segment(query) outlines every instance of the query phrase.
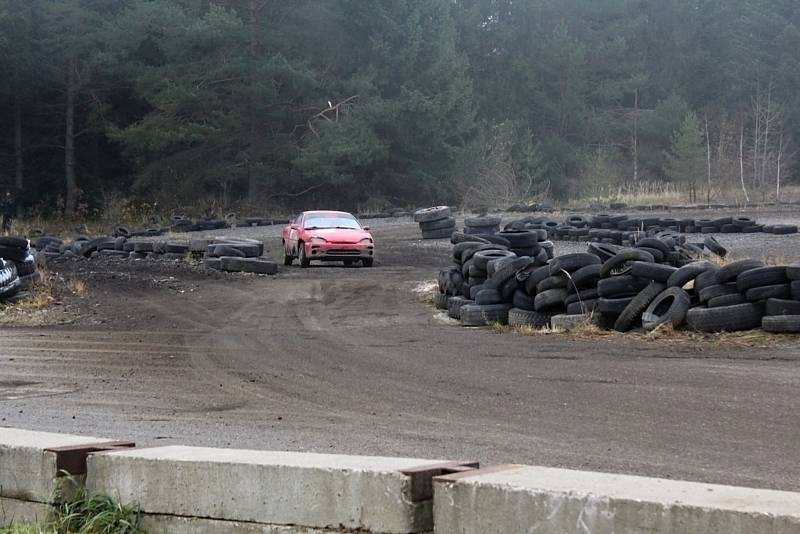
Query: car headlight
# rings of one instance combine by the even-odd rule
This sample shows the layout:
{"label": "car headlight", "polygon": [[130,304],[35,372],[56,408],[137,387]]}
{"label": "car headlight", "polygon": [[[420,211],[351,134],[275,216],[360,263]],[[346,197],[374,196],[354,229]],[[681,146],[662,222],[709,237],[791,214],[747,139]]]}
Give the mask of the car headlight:
{"label": "car headlight", "polygon": [[369,245],[373,244],[373,239],[369,238],[362,238],[364,239],[360,240],[360,244]]}
{"label": "car headlight", "polygon": [[318,236],[315,236],[311,237],[311,244],[320,244],[327,243],[327,241],[325,238]]}

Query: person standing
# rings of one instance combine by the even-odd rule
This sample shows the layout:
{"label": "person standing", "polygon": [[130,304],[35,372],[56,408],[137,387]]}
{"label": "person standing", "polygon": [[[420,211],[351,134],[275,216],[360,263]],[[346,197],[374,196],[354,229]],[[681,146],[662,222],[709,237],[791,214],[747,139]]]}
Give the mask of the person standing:
{"label": "person standing", "polygon": [[2,215],[2,231],[6,233],[10,232],[14,216],[16,215],[16,201],[10,190],[6,190],[0,203],[0,211]]}

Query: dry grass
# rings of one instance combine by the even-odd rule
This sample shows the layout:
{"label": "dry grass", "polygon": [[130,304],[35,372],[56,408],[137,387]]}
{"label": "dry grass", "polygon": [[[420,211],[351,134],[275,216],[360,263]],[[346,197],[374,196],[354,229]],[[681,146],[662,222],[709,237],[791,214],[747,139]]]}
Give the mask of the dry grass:
{"label": "dry grass", "polygon": [[20,298],[0,304],[0,324],[11,324],[21,326],[35,326],[47,324],[61,324],[71,322],[71,319],[63,308],[64,300],[69,297],[76,298],[84,298],[88,293],[87,283],[79,279],[66,279],[60,275],[40,270],[40,280],[34,283],[30,290]]}
{"label": "dry grass", "polygon": [[662,325],[650,332],[636,330],[624,333],[601,328],[590,320],[583,325],[568,331],[548,327],[538,328],[528,325],[504,325],[492,322],[488,326],[489,331],[496,334],[515,334],[533,337],[541,337],[556,336],[561,339],[580,341],[614,340],[647,344],[680,346],[690,346],[698,351],[728,348],[770,348],[787,344],[796,344],[800,339],[800,334],[774,334],[759,330],[739,332],[705,333],[687,329],[675,329],[669,324]]}

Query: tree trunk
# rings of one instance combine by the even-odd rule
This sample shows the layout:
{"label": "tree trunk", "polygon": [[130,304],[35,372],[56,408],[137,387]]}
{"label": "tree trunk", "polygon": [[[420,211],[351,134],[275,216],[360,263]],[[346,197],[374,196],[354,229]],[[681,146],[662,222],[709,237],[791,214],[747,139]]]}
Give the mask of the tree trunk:
{"label": "tree trunk", "polygon": [[710,137],[708,121],[707,112],[705,115],[705,129],[707,148],[707,205],[710,206],[712,182],[711,159],[711,152]]}
{"label": "tree trunk", "polygon": [[784,141],[783,132],[781,132],[779,140],[779,145],[777,157],[777,165],[776,188],[776,203],[780,204],[781,200],[781,171],[782,159],[783,147]]}
{"label": "tree trunk", "polygon": [[638,183],[639,178],[638,159],[638,125],[639,103],[639,91],[637,87],[635,91],[635,105],[634,118],[633,141],[632,151],[633,161],[633,179],[634,183]]}
{"label": "tree trunk", "polygon": [[68,59],[66,70],[65,134],[65,169],[66,187],[65,214],[70,215],[74,214],[77,206],[78,195],[78,191],[75,173],[75,109],[77,97],[77,59],[73,56]]}
{"label": "tree trunk", "polygon": [[739,153],[740,173],[741,185],[745,198],[746,203],[749,203],[750,201],[746,188],[745,184],[744,165],[744,120],[742,119],[741,127],[740,132]]}
{"label": "tree trunk", "polygon": [[249,46],[250,62],[248,67],[251,89],[248,96],[248,143],[246,169],[248,180],[248,199],[252,207],[255,203],[258,192],[258,180],[253,170],[253,166],[252,162],[254,149],[256,145],[256,134],[254,104],[253,100],[255,87],[255,68],[258,52],[258,14],[259,8],[257,0],[249,0],[249,19],[250,41]]}
{"label": "tree trunk", "polygon": [[24,167],[23,151],[22,130],[22,116],[21,103],[19,97],[17,97],[15,103],[14,128],[14,143],[15,165],[15,180],[17,213],[17,217],[22,217],[23,206],[21,200],[21,194],[23,189]]}

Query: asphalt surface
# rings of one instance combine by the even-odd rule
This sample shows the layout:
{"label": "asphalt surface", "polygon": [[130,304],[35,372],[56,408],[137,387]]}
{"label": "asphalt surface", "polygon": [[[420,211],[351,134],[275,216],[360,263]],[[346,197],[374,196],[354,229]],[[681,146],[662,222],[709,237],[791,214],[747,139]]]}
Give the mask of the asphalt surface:
{"label": "asphalt surface", "polygon": [[[88,279],[88,294],[72,304],[77,311],[72,325],[5,328],[0,332],[0,425],[132,440],[142,445],[174,444],[478,460],[484,463],[523,463],[792,490],[800,490],[800,403],[800,339],[762,348],[701,342],[643,341],[621,335],[585,340],[556,335],[534,337],[460,328],[428,304],[426,290],[437,268],[448,263],[449,245],[444,242],[420,242],[412,222],[374,222],[380,263],[373,269],[336,267],[285,268],[275,277],[209,274],[197,268],[154,266],[145,261],[75,262],[58,267],[65,275]],[[800,252],[800,237],[762,236],[737,248],[772,251],[790,260]],[[274,255],[279,256],[278,228],[240,230],[241,234],[265,238]],[[557,244],[556,253],[567,252],[569,245]]]}

